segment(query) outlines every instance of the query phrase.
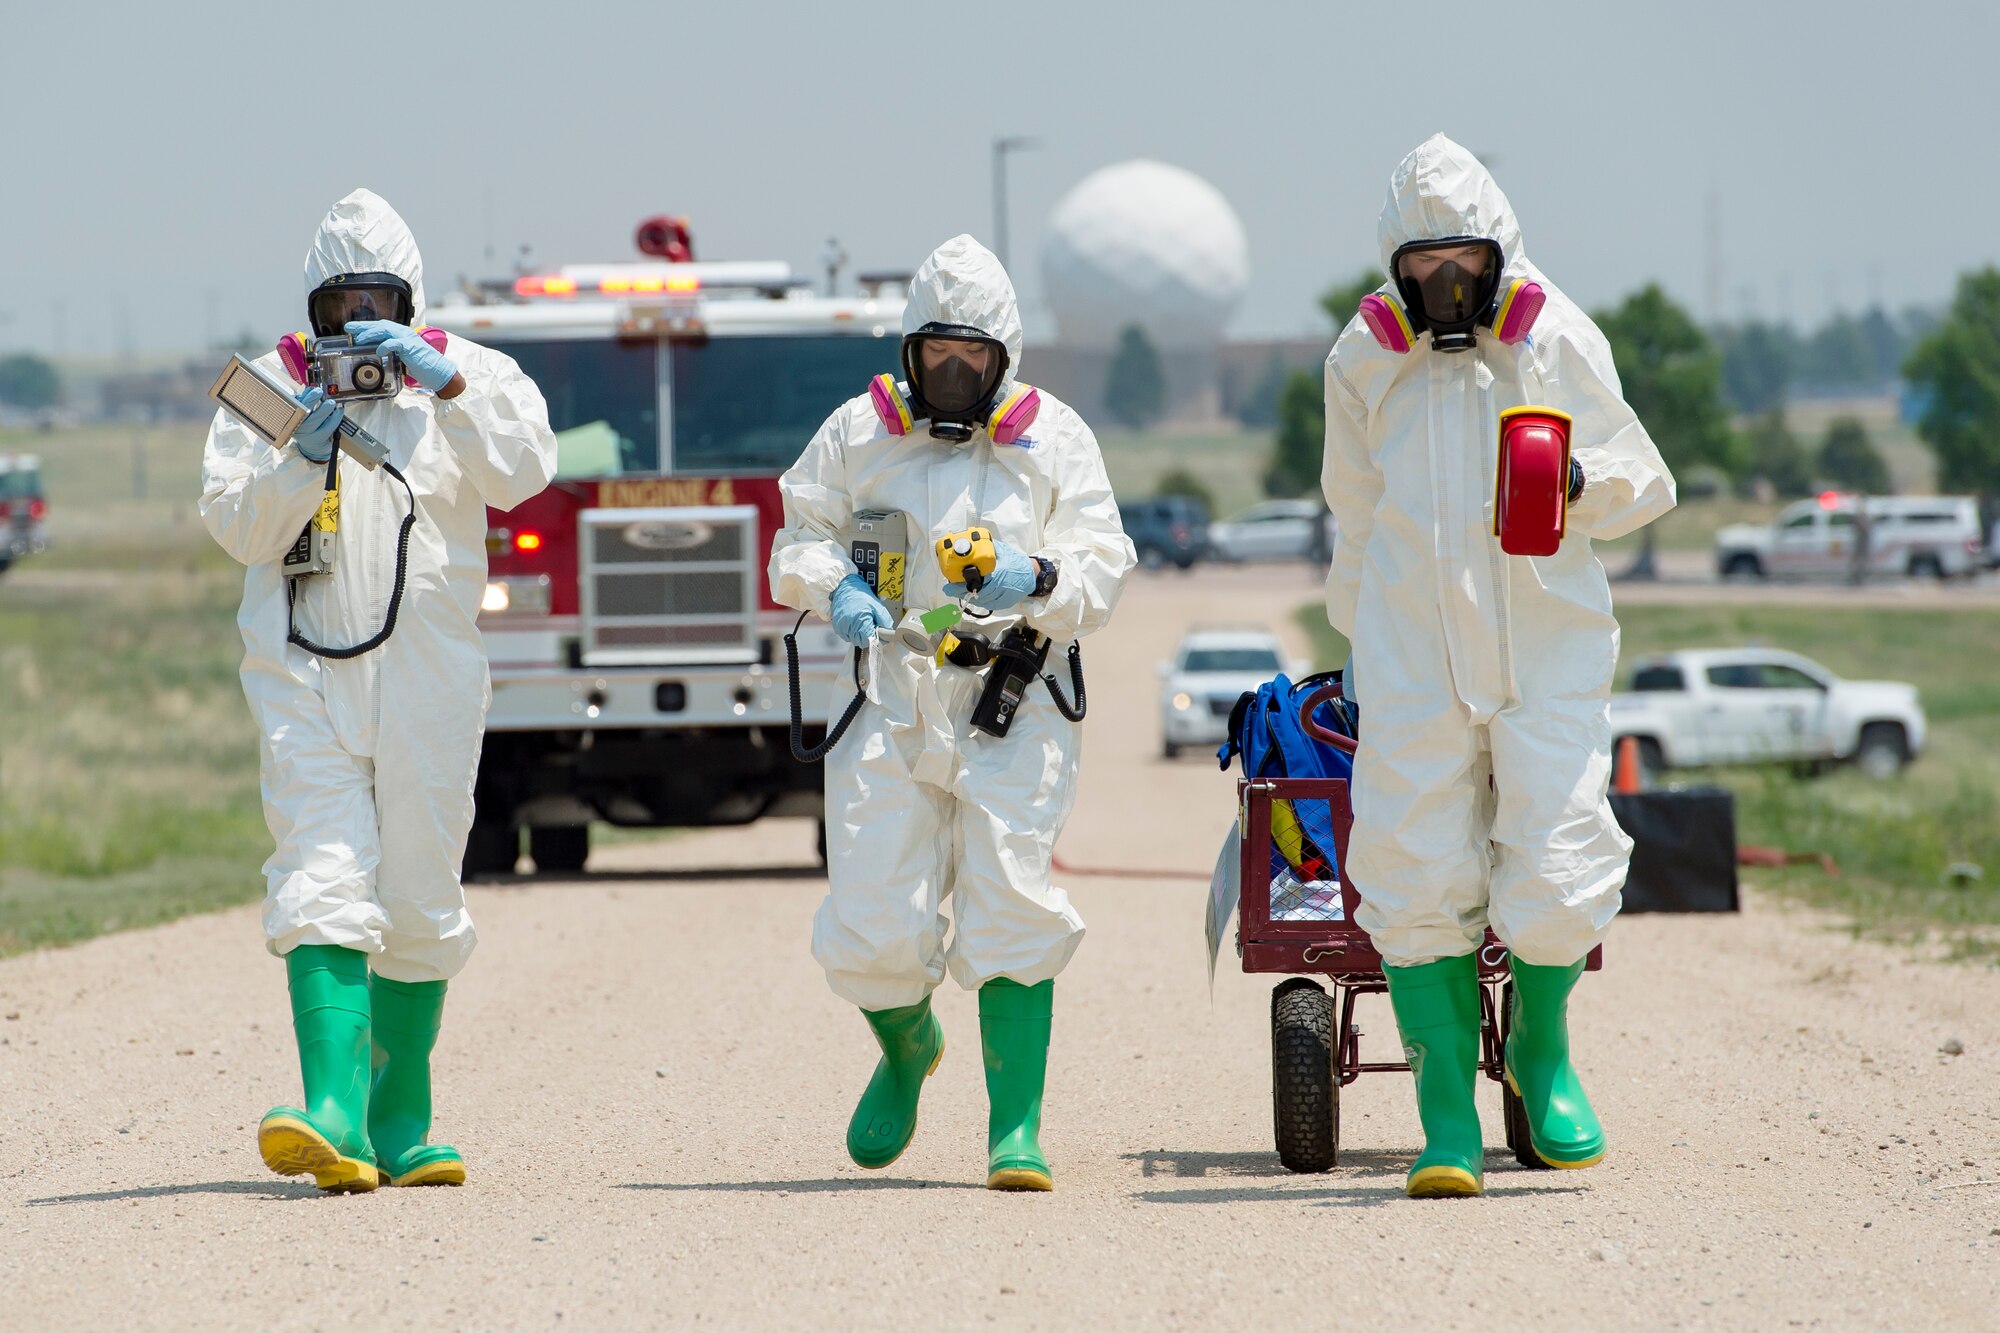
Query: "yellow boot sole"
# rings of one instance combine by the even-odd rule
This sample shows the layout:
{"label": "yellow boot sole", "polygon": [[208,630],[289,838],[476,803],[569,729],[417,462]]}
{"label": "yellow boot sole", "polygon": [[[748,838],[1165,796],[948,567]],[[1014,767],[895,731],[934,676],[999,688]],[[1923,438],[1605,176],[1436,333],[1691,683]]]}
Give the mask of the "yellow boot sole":
{"label": "yellow boot sole", "polygon": [[1478,1176],[1462,1168],[1435,1164],[1412,1173],[1406,1183],[1406,1194],[1413,1198],[1474,1197],[1483,1193],[1483,1183]]}
{"label": "yellow boot sole", "polygon": [[989,1174],[986,1185],[989,1190],[1017,1191],[1051,1191],[1053,1187],[1052,1179],[1046,1172],[1027,1167],[1014,1167],[995,1170]]}
{"label": "yellow boot sole", "polygon": [[455,1160],[442,1160],[428,1163],[402,1175],[389,1178],[387,1183],[393,1187],[444,1186],[456,1186],[465,1184],[467,1176],[464,1162]]}
{"label": "yellow boot sole", "polygon": [[381,1185],[381,1175],[376,1165],[341,1154],[331,1141],[307,1121],[293,1116],[273,1114],[261,1121],[258,1134],[259,1151],[266,1165],[277,1174],[288,1176],[311,1174],[318,1188],[330,1192],[369,1192]]}

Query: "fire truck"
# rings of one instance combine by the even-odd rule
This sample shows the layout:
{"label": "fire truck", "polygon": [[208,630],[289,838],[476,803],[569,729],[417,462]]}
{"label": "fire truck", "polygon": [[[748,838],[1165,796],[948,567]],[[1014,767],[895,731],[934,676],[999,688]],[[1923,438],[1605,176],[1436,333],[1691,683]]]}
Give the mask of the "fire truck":
{"label": "fire truck", "polygon": [[15,559],[47,549],[47,505],[42,486],[40,458],[32,455],[0,453],[0,572],[4,572]]}
{"label": "fire truck", "polygon": [[[822,773],[789,753],[790,705],[782,637],[798,617],[772,602],[764,570],[782,511],[777,482],[831,411],[899,362],[903,293],[894,275],[864,275],[852,296],[822,295],[784,262],[696,262],[684,218],[654,218],[639,227],[637,261],[564,266],[469,288],[428,312],[431,323],[512,356],[544,393],[560,450],[557,479],[541,496],[489,517],[487,585],[480,615],[494,686],[464,869],[469,877],[512,871],[525,841],[538,871],[574,871],[586,862],[592,820],[630,828],[740,824],[770,817],[822,818]],[[852,659],[823,622],[812,619],[798,633],[807,741],[823,738],[832,680]]]}

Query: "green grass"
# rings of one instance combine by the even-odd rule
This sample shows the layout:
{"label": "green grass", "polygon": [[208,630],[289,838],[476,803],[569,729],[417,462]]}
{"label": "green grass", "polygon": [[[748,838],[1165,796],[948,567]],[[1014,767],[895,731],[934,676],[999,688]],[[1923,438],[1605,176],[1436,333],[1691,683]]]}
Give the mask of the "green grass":
{"label": "green grass", "polygon": [[[0,450],[34,451],[43,457],[54,549],[0,576],[0,924],[0,955],[258,898],[262,891],[261,862],[270,850],[258,793],[255,736],[236,676],[242,652],[234,621],[242,573],[207,537],[194,508],[202,434],[197,426],[165,430],[109,429],[0,437]],[[135,440],[146,461],[146,495],[135,495],[132,462]]]}
{"label": "green grass", "polygon": [[[1859,932],[1941,945],[1953,957],[2000,957],[2000,689],[1992,670],[2000,656],[2000,611],[1972,607],[1950,611],[1767,606],[1690,607],[1644,606],[1624,609],[1621,671],[1638,656],[1675,648],[1763,645],[1801,652],[1847,678],[1904,680],[1919,686],[1932,729],[1925,754],[1897,780],[1876,783],[1847,768],[1804,780],[1781,768],[1748,768],[1675,773],[1676,780],[1722,783],[1737,792],[1740,841],[1833,856],[1843,873],[1830,879],[1814,866],[1753,872],[1750,879],[1846,917]],[[1326,625],[1322,608],[1310,604],[1297,614],[1323,663],[1343,662],[1347,644]],[[1947,882],[1946,868],[1962,861],[1985,867],[1989,877],[1966,884]]]}
{"label": "green grass", "polygon": [[1159,478],[1176,469],[1185,469],[1202,481],[1215,496],[1215,518],[1225,518],[1265,497],[1261,482],[1274,439],[1270,432],[1180,434],[1163,431],[1139,433],[1108,430],[1097,436],[1115,492],[1121,499],[1137,499],[1156,495]]}

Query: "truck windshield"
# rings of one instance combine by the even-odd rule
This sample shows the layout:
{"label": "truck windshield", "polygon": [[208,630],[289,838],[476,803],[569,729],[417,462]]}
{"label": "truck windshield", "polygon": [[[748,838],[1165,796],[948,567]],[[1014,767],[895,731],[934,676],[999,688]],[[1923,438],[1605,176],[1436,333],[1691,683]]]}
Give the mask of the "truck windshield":
{"label": "truck windshield", "polygon": [[611,341],[600,339],[525,341],[494,344],[497,349],[512,357],[540,389],[547,403],[551,424],[558,437],[560,475],[566,477],[614,476],[623,473],[659,471],[658,341],[649,339]]}
{"label": "truck windshield", "polygon": [[858,335],[719,337],[698,343],[675,343],[671,349],[674,471],[682,475],[774,474],[795,462],[822,423],[840,404],[862,392],[875,374],[898,371],[900,342],[895,338]]}

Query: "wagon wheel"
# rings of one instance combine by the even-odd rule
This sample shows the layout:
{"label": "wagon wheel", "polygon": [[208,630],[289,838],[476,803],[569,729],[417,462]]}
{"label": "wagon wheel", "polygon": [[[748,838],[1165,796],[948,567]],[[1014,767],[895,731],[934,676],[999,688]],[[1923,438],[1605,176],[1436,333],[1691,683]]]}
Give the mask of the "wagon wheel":
{"label": "wagon wheel", "polygon": [[1294,1172],[1321,1173],[1336,1165],[1338,1149],[1338,1083],[1334,1075],[1333,1005],[1322,987],[1307,978],[1289,978],[1274,990],[1272,1004],[1274,1130],[1282,1165]]}
{"label": "wagon wheel", "polygon": [[[1504,1078],[1501,1085],[1506,1143],[1520,1164],[1531,1169],[1548,1169],[1546,1164],[1533,1150],[1523,1102]],[[1510,980],[1502,989],[1500,1009],[1500,1028],[1503,1053],[1511,1022],[1513,986]]]}

